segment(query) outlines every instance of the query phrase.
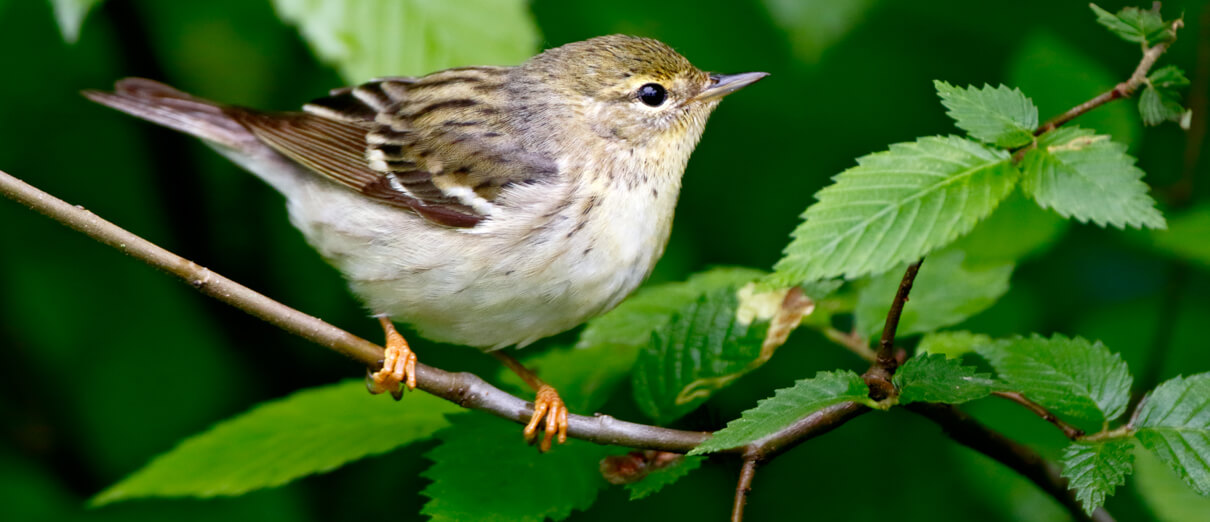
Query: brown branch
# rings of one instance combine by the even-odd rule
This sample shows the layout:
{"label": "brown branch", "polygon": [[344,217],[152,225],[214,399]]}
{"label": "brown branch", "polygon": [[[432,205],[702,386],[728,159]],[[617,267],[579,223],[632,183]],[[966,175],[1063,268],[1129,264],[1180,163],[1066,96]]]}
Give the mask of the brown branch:
{"label": "brown branch", "polygon": [[1074,492],[1068,488],[1068,480],[1061,476],[1059,467],[1048,461],[1027,446],[1022,445],[983,425],[968,414],[950,405],[922,403],[915,403],[905,406],[908,410],[923,416],[939,425],[945,434],[958,443],[991,457],[1028,479],[1064,506],[1076,521],[1113,522],[1113,517],[1103,508],[1099,508],[1090,516],[1085,513]]}
{"label": "brown branch", "polygon": [[[1117,99],[1130,97],[1147,80],[1147,75],[1158,59],[1168,48],[1174,40],[1170,39],[1145,48],[1142,58],[1131,76],[1111,89],[1045,122],[1034,131],[1034,136],[1039,136],[1056,128],[1100,106]],[[1183,22],[1180,18],[1172,22],[1171,28],[1174,34],[1177,29],[1183,27]]]}
{"label": "brown branch", "polygon": [[908,266],[901,281],[888,312],[873,364],[863,376],[870,389],[870,398],[874,400],[882,400],[893,395],[895,391],[891,379],[900,364],[901,360],[894,347],[894,340],[903,309],[907,302],[915,279],[924,259],[922,258],[916,262]]}
{"label": "brown branch", "polygon": [[743,461],[737,486],[731,519],[732,522],[742,522],[744,509],[747,503],[747,499],[751,489],[751,485],[755,474],[758,461],[755,457],[745,457]]}
{"label": "brown branch", "polygon": [[885,322],[876,357],[876,363],[882,368],[893,374],[899,364],[894,353],[894,339],[903,309],[908,300],[916,276],[924,260],[922,258],[916,262],[908,266],[898,288]]}
{"label": "brown branch", "polygon": [[[70,205],[0,170],[0,192],[65,225],[184,280],[202,292],[299,336],[340,353],[370,367],[377,367],[383,357],[382,348],[319,319],[288,307],[195,263],[174,254],[111,223],[80,207]],[[498,389],[472,374],[447,372],[427,365],[417,364],[417,376],[420,389],[470,409],[482,411],[523,424],[529,421],[533,404]],[[567,435],[591,442],[665,451],[686,452],[708,438],[708,433],[670,429],[621,421],[606,415],[586,416],[570,415]]]}
{"label": "brown branch", "polygon": [[997,391],[992,394],[1004,398],[1017,403],[1023,406],[1036,415],[1059,428],[1068,439],[1075,441],[1085,434],[1084,430],[1078,428],[1060,419],[1042,406],[1027,398],[1019,392],[1001,391]]}

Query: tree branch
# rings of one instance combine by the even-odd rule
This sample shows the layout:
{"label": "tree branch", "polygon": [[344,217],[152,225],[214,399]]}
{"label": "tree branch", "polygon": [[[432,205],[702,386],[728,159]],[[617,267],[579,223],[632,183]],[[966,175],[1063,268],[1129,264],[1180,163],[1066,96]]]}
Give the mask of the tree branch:
{"label": "tree branch", "polygon": [[[1042,124],[1033,134],[1039,136],[1056,128],[1095,108],[1117,99],[1130,97],[1146,80],[1148,73],[1158,59],[1168,48],[1173,40],[1166,40],[1158,43],[1144,50],[1142,58],[1133,73],[1127,80],[1120,83],[1110,90],[1074,107]],[[1172,22],[1173,33],[1183,26],[1183,20],[1177,19]]]}
{"label": "tree branch", "polygon": [[1085,434],[1084,430],[1078,428],[1060,419],[1042,406],[1034,402],[1027,398],[1019,392],[1003,391],[997,391],[992,394],[1004,398],[1017,403],[1023,406],[1036,415],[1060,429],[1067,438],[1074,441],[1081,437]]}
{"label": "tree branch", "polygon": [[[378,367],[383,356],[382,348],[319,319],[286,306],[195,263],[170,252],[97,216],[84,208],[68,204],[0,170],[0,192],[65,225],[186,281],[200,291],[292,333],[340,353],[370,367]],[[482,411],[523,424],[529,421],[533,404],[496,388],[473,374],[448,372],[418,363],[417,374],[420,389],[470,409]],[[686,452],[708,438],[708,433],[670,429],[621,421],[606,415],[586,416],[570,415],[567,435],[591,442],[665,451]]]}
{"label": "tree branch", "polygon": [[742,522],[744,509],[746,505],[748,495],[751,490],[751,486],[755,473],[758,462],[757,458],[753,457],[745,457],[741,469],[738,481],[731,519],[731,522]]}
{"label": "tree branch", "polygon": [[925,258],[923,258],[908,266],[901,281],[888,312],[874,361],[863,377],[870,388],[870,399],[881,400],[891,396],[895,393],[894,387],[891,380],[901,361],[894,348],[894,340],[903,309],[908,300],[915,278]]}
{"label": "tree branch", "polygon": [[1099,508],[1090,516],[1085,513],[1074,492],[1068,488],[1068,480],[1061,476],[1059,467],[1047,461],[1027,446],[1022,445],[983,425],[968,414],[950,405],[923,403],[915,403],[905,406],[909,410],[925,417],[939,425],[947,436],[959,443],[994,459],[1028,479],[1064,506],[1076,521],[1113,522],[1113,517],[1103,508]]}

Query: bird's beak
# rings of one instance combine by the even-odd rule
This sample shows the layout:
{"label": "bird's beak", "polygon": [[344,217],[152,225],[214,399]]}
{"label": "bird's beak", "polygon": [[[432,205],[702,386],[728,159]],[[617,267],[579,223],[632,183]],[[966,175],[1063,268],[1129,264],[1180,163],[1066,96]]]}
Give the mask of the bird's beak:
{"label": "bird's beak", "polygon": [[757,81],[769,75],[769,73],[761,72],[751,72],[731,75],[713,74],[709,75],[710,82],[705,89],[692,98],[696,101],[705,101],[719,98],[736,91]]}

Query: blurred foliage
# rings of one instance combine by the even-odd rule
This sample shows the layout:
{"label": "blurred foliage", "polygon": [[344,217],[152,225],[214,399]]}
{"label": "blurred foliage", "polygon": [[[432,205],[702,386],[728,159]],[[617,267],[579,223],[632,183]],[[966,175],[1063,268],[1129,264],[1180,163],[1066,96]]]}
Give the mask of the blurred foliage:
{"label": "blurred foliage", "polygon": [[[972,3],[955,0],[822,2],[693,0],[585,2],[535,1],[529,6],[544,48],[617,31],[660,38],[705,69],[729,72],[762,70],[774,76],[721,105],[690,163],[669,249],[652,282],[679,281],[712,265],[772,266],[814,193],[863,155],[921,135],[953,133],[931,81],[1017,86],[1034,100],[1043,119],[1105,90],[1128,75],[1136,60],[1129,47],[1095,24],[1083,2]],[[419,517],[433,445],[423,443],[278,488],[230,499],[145,501],[85,510],[86,500],[184,439],[261,401],[358,375],[362,368],[220,304],[8,201],[0,201],[0,413],[0,496],[8,520],[310,520]],[[288,223],[278,195],[199,144],[88,103],[76,93],[131,75],[152,77],[210,98],[272,109],[291,109],[343,82],[337,71],[322,64],[268,1],[220,0],[185,2],[109,0],[92,9],[74,44],[64,43],[55,15],[92,2],[0,1],[0,69],[8,79],[0,109],[0,168],[275,298],[373,340],[380,334],[334,271],[322,263]],[[1175,124],[1142,130],[1135,102],[1117,102],[1076,121],[1129,145],[1172,223],[1170,231],[1133,234],[1056,221],[1046,212],[995,221],[1006,205],[968,236],[1011,252],[989,261],[1019,260],[1004,298],[953,328],[1000,336],[1030,331],[1099,339],[1119,353],[1136,375],[1136,392],[1173,377],[1210,370],[1202,340],[1210,288],[1204,244],[1207,160],[1186,164],[1186,136]],[[1067,515],[1029,483],[1001,465],[946,440],[933,425],[903,412],[863,418],[788,453],[760,470],[747,519],[776,521],[801,510],[818,519],[879,520],[892,505],[897,520],[1063,520]],[[776,353],[776,362],[757,369],[678,422],[683,428],[716,429],[763,398],[817,371],[864,365],[816,334],[801,331]],[[720,458],[649,497],[630,502],[623,487],[602,488],[592,510],[572,513],[571,520],[718,518],[730,508],[735,465]],[[1190,520],[1199,496],[1175,494],[1162,484],[1181,483],[1164,465],[1138,457],[1139,474],[1106,503],[1120,520]],[[1067,443],[1051,426],[1008,404],[982,400],[968,409],[987,424],[1058,459]],[[1165,12],[1184,12],[1187,26],[1165,59],[1197,80],[1195,54],[1204,34],[1205,1],[1168,1]],[[495,362],[468,349],[415,342],[426,363],[495,376]],[[873,503],[862,487],[874,467],[898,480]],[[619,393],[601,409],[622,418],[641,418],[628,393]],[[905,449],[892,460],[866,446],[890,435]],[[456,2],[411,2],[451,12]],[[485,479],[500,479],[511,471],[485,468]],[[1124,2],[1105,2],[1102,7],[1115,12]],[[447,26],[430,18],[437,36]],[[1206,96],[1205,83],[1188,96]]]}

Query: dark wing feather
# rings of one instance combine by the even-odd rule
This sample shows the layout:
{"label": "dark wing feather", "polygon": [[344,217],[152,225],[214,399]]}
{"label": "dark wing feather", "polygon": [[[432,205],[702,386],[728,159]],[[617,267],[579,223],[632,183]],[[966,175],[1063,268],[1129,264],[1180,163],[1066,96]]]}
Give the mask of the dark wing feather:
{"label": "dark wing feather", "polygon": [[284,155],[313,171],[341,184],[382,202],[412,210],[429,220],[442,225],[456,227],[471,227],[480,222],[484,217],[456,200],[438,192],[422,193],[411,193],[394,189],[389,176],[369,168],[365,156],[367,130],[363,127],[304,113],[269,114],[242,110],[231,110],[232,116],[251,130],[260,139]]}
{"label": "dark wing feather", "polygon": [[407,208],[436,223],[456,227],[472,227],[490,215],[496,197],[510,184],[537,182],[557,174],[555,161],[523,148],[502,119],[500,108],[485,104],[475,91],[500,87],[506,68],[462,68],[448,70],[421,78],[382,78],[365,84],[333,90],[329,95],[306,104],[306,113],[268,114],[232,108],[232,115],[271,147],[315,172],[382,202]]}

